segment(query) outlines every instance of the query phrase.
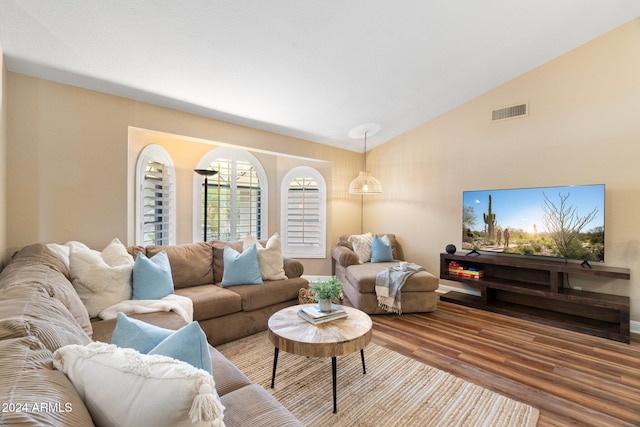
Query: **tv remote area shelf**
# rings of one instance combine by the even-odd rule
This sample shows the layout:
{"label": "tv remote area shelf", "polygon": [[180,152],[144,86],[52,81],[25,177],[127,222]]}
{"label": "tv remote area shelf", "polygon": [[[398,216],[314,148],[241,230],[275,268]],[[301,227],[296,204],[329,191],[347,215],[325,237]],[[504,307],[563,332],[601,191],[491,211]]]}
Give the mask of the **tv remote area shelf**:
{"label": "tv remote area shelf", "polygon": [[[454,291],[448,292],[440,296],[440,300],[534,321],[540,323],[627,343],[630,343],[630,297],[606,294],[565,288],[563,284],[567,275],[593,276],[606,278],[630,280],[630,270],[626,268],[610,267],[592,263],[591,268],[579,264],[554,260],[543,260],[518,256],[485,254],[468,256],[459,252],[454,254],[442,253],[440,257],[440,278],[464,283],[480,290],[480,296]],[[483,271],[484,276],[480,278],[459,277],[449,273],[449,265],[451,261]]]}

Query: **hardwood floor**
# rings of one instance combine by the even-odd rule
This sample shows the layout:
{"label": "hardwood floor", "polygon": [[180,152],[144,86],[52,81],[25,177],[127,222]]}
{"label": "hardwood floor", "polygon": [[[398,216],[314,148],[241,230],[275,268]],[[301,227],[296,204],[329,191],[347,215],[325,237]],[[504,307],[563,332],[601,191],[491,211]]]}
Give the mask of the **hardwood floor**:
{"label": "hardwood floor", "polygon": [[517,400],[530,404],[540,410],[539,426],[640,426],[640,340],[633,336],[631,344],[626,344],[449,303],[440,302],[435,313],[371,316],[374,324],[373,342]]}

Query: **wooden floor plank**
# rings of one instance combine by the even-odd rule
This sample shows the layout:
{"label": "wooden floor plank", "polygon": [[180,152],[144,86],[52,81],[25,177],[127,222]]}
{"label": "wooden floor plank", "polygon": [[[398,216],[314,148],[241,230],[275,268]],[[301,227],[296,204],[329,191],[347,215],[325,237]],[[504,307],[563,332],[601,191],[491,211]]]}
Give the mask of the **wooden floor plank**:
{"label": "wooden floor plank", "polygon": [[373,342],[517,400],[528,403],[540,410],[539,427],[577,426],[640,426],[640,340],[633,335],[630,345],[562,329],[440,301],[437,312],[432,313],[393,315],[373,315],[374,331]]}

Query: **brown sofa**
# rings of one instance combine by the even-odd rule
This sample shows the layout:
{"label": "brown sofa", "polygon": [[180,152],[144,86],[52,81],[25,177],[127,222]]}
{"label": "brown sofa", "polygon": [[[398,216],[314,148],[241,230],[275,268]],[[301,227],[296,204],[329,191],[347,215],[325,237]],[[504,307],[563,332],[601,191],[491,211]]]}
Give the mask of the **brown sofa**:
{"label": "brown sofa", "polygon": [[[93,422],[85,405],[67,377],[52,366],[53,351],[68,344],[89,344],[92,339],[109,342],[116,320],[102,321],[88,318],[87,311],[71,284],[67,267],[42,243],[22,248],[0,274],[0,390],[3,406],[0,410],[0,425],[92,426]],[[300,278],[302,266],[287,260],[287,273],[292,279],[251,287],[239,286],[225,289],[213,284],[199,284],[195,277],[211,277],[211,283],[216,279],[216,253],[225,245],[214,242],[163,248],[177,265],[173,274],[177,293],[192,297],[194,302],[194,317],[199,321],[211,342],[224,342],[265,329],[270,313],[284,306],[296,303],[299,288],[306,286],[306,280]],[[224,419],[226,426],[301,426],[300,422],[263,388],[255,384],[214,348],[210,347],[216,389],[225,408]],[[160,312],[131,316],[165,328],[177,329],[185,325],[185,321],[174,312]],[[148,254],[161,250],[157,247],[135,248],[129,252],[144,251]]]}
{"label": "brown sofa", "polygon": [[[190,298],[193,303],[193,320],[198,321],[206,335],[210,344],[216,346],[267,329],[268,318],[278,310],[298,303],[299,289],[308,287],[308,281],[301,277],[304,270],[303,265],[297,260],[284,258],[284,269],[287,280],[265,281],[263,285],[241,285],[224,288],[220,286],[224,271],[223,252],[226,245],[242,253],[243,242],[229,242],[213,241],[171,246],[133,246],[128,248],[129,253],[135,258],[140,251],[150,258],[164,249],[168,254],[176,294]],[[108,342],[115,323],[115,319],[105,321],[93,318],[94,339]]]}
{"label": "brown sofa", "polygon": [[[369,262],[361,263],[351,244],[348,239],[349,235],[341,236],[338,243],[332,250],[332,258],[334,273],[337,279],[344,283],[343,293],[355,307],[369,314],[383,314],[388,312],[379,306],[375,290],[375,281],[378,273],[390,267],[398,265],[399,262],[404,260],[402,249],[394,234],[387,234],[390,241],[394,261],[388,262]],[[436,310],[438,298],[436,291],[440,285],[437,277],[426,271],[419,271],[408,278],[401,290],[402,313],[432,312]]]}

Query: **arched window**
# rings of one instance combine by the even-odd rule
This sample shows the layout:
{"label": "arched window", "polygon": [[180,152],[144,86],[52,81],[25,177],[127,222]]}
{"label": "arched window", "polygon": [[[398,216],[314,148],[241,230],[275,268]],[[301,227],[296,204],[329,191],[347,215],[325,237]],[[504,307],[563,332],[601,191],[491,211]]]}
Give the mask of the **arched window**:
{"label": "arched window", "polygon": [[170,156],[164,148],[154,143],[145,147],[139,155],[136,168],[136,230],[135,237],[137,245],[168,245],[176,243],[175,170]]}
{"label": "arched window", "polygon": [[282,224],[281,229],[284,255],[289,257],[308,258],[326,258],[326,184],[320,172],[313,168],[305,166],[300,166],[292,169],[284,176],[281,187],[282,202],[281,217]]}
{"label": "arched window", "polygon": [[[267,182],[265,172],[257,158],[249,152],[222,147],[211,150],[198,162],[197,169],[214,169],[218,174],[208,177],[206,210],[207,208],[207,221],[206,240],[233,241],[243,239],[248,233],[259,239],[267,237]],[[204,213],[205,209],[204,194],[204,177],[194,172],[194,226],[193,231],[194,241],[202,241],[204,237]]]}

